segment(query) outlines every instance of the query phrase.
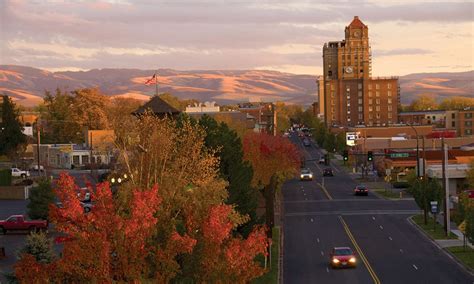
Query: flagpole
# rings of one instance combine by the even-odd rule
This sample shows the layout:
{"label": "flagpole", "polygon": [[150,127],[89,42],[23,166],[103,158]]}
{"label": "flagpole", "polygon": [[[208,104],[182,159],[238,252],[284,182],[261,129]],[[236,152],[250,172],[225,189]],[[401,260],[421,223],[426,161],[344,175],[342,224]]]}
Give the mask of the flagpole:
{"label": "flagpole", "polygon": [[156,70],[155,75],[155,86],[156,96],[158,96],[158,83],[157,79],[158,77],[157,73],[158,75],[158,70]]}

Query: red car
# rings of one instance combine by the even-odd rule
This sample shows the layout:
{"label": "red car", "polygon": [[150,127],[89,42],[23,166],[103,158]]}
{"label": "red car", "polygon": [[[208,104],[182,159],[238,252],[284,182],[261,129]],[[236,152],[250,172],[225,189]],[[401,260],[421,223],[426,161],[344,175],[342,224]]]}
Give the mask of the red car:
{"label": "red car", "polygon": [[347,247],[336,247],[334,248],[333,248],[330,254],[330,264],[332,268],[345,267],[356,267],[357,263],[357,260],[351,248]]}
{"label": "red car", "polygon": [[7,231],[20,230],[38,231],[39,230],[47,230],[48,226],[48,222],[47,221],[37,220],[34,221],[30,220],[26,220],[23,215],[13,215],[11,216],[5,220],[0,220],[0,232],[3,232],[5,235]]}
{"label": "red car", "polygon": [[364,185],[357,185],[354,190],[354,194],[357,195],[364,195],[368,196],[368,188]]}

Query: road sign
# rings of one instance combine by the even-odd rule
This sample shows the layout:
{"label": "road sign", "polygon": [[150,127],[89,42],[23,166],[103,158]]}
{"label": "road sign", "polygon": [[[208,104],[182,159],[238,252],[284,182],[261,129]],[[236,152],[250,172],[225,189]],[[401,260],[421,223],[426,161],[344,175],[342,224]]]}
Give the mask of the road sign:
{"label": "road sign", "polygon": [[431,201],[430,203],[431,207],[431,211],[434,215],[435,214],[438,212],[438,202],[436,201]]}
{"label": "road sign", "polygon": [[390,157],[393,158],[402,158],[409,157],[409,153],[390,153]]}

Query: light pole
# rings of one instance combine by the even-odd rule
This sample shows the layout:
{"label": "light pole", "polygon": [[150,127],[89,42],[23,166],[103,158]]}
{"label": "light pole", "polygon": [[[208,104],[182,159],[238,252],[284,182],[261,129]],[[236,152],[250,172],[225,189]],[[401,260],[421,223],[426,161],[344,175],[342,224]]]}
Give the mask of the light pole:
{"label": "light pole", "polygon": [[417,169],[416,171],[417,177],[418,180],[420,176],[420,171],[419,154],[419,137],[416,129],[413,125],[409,124],[408,125],[415,131],[416,137],[416,151]]}

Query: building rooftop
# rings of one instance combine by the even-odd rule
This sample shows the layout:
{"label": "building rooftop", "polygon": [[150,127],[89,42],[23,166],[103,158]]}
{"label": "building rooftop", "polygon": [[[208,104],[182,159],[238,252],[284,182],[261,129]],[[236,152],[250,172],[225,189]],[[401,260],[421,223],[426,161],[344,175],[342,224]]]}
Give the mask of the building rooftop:
{"label": "building rooftop", "polygon": [[145,104],[137,109],[133,114],[135,115],[139,115],[143,114],[148,110],[152,111],[155,115],[175,115],[180,113],[180,111],[175,108],[159,97],[158,96],[154,96]]}
{"label": "building rooftop", "polygon": [[414,115],[431,114],[442,114],[446,112],[445,110],[427,110],[425,111],[415,111],[399,112],[399,115]]}
{"label": "building rooftop", "polygon": [[366,27],[366,25],[360,20],[358,16],[354,16],[354,18],[350,24],[349,25],[350,27],[361,28]]}

